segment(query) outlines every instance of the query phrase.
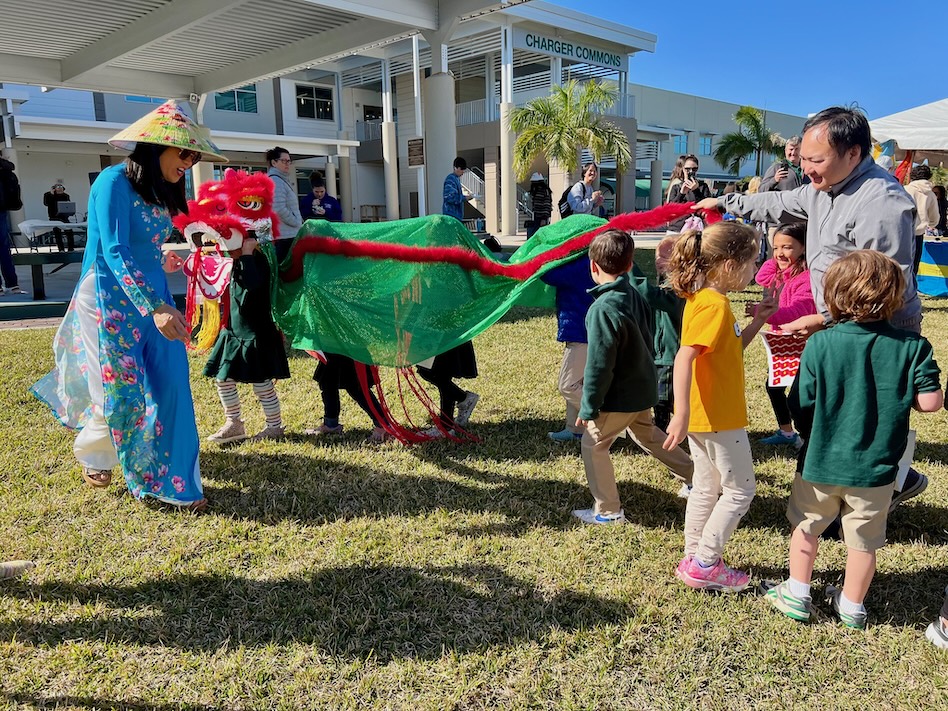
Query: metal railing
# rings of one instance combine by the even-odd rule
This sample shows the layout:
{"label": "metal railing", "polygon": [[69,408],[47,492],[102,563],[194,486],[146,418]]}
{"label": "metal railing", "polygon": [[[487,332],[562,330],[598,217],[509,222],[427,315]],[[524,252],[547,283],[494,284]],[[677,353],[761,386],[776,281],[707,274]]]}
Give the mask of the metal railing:
{"label": "metal railing", "polygon": [[488,121],[487,110],[488,105],[486,98],[467,102],[456,105],[456,126],[463,126],[484,123]]}
{"label": "metal railing", "polygon": [[610,116],[621,118],[634,118],[635,114],[635,96],[631,94],[623,94],[618,95],[615,103],[610,107],[603,110],[601,115]]}
{"label": "metal railing", "polygon": [[356,121],[356,138],[360,141],[370,141],[381,140],[382,136],[382,125],[383,121],[379,119],[380,120]]}

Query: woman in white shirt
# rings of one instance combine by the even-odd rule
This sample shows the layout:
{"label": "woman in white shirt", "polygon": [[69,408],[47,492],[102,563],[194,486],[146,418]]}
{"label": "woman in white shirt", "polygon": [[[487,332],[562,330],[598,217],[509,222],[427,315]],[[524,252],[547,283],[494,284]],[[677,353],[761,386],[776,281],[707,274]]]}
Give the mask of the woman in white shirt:
{"label": "woman in white shirt", "polygon": [[592,186],[598,175],[598,167],[593,161],[583,166],[583,178],[572,187],[567,199],[574,214],[592,214],[603,202],[602,192],[598,190],[594,191]]}

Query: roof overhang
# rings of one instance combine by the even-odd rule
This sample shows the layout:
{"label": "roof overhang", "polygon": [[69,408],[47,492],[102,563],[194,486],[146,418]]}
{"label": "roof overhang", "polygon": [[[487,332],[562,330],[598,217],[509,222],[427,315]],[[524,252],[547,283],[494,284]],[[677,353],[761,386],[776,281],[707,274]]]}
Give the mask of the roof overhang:
{"label": "roof overhang", "polygon": [[460,17],[462,22],[529,0],[356,0],[137,0],[85,0],[56,4],[54,13],[48,3],[9,3],[4,6],[0,35],[0,81],[108,92],[182,98],[236,87],[328,62],[403,39],[421,31],[436,31]]}
{"label": "roof overhang", "polygon": [[[108,145],[108,140],[126,126],[117,123],[59,119],[28,116],[15,116],[14,123],[13,147],[22,150],[30,150],[59,152],[65,143],[71,144],[76,152],[91,152],[124,156],[128,153]],[[246,160],[245,154],[252,154],[255,161],[276,143],[285,148],[295,156],[312,156],[335,155],[346,157],[360,143],[354,140],[289,137],[284,135],[250,133],[214,130],[214,141],[229,158],[239,161]],[[81,146],[90,146],[89,151],[83,150]]]}

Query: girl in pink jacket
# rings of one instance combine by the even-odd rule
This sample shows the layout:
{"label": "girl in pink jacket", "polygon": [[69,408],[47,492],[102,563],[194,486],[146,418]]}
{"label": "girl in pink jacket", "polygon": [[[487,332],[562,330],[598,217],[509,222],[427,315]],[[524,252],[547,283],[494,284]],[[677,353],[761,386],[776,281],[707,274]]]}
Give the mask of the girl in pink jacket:
{"label": "girl in pink jacket", "polygon": [[[802,316],[817,313],[810,285],[810,276],[805,257],[806,222],[781,225],[774,234],[773,245],[773,257],[762,265],[756,276],[757,283],[769,290],[780,289],[779,308],[766,322],[772,326],[778,327]],[[778,424],[778,430],[772,435],[762,439],[761,443],[771,445],[792,445],[798,451],[803,443],[793,427],[785,387],[768,387],[767,389]],[[756,306],[751,306],[750,311],[756,310]]]}

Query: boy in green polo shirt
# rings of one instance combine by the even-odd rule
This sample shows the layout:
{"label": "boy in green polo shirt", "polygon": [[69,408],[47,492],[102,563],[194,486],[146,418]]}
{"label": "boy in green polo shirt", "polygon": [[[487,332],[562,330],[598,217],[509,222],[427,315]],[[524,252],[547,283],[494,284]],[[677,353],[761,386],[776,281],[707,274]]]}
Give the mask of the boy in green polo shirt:
{"label": "boy in green polo shirt", "polygon": [[931,343],[918,334],[893,327],[888,320],[901,306],[905,285],[900,265],[879,251],[861,250],[849,253],[830,266],[825,275],[824,292],[828,309],[836,325],[808,338],[794,386],[804,421],[812,424],[802,471],[795,476],[786,514],[793,528],[789,558],[790,577],[766,593],[769,602],[794,620],[808,621],[811,611],[810,583],[821,532],[839,516],[848,553],[843,590],[826,586],[827,601],[845,625],[864,629],[867,615],[863,603],[876,568],[876,550],[885,544],[887,516],[900,460],[907,444],[911,407],[926,413],[941,409],[944,397],[939,384],[939,369],[933,358]]}
{"label": "boy in green polo shirt", "polygon": [[588,339],[588,348],[583,380],[583,390],[577,425],[585,427],[581,442],[582,457],[589,487],[595,501],[594,508],[574,510],[572,514],[587,524],[612,524],[626,521],[619,499],[614,470],[609,451],[615,439],[629,427],[645,421],[651,423],[650,409],[657,401],[657,379],[651,346],[652,335],[648,327],[648,306],[631,285],[629,273],[633,265],[634,241],[627,232],[611,228],[595,237],[589,247],[590,271],[596,286],[588,292],[595,298],[586,315],[585,322]]}

